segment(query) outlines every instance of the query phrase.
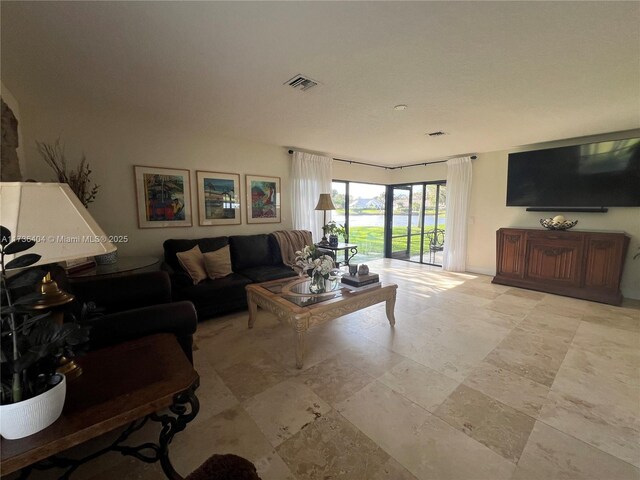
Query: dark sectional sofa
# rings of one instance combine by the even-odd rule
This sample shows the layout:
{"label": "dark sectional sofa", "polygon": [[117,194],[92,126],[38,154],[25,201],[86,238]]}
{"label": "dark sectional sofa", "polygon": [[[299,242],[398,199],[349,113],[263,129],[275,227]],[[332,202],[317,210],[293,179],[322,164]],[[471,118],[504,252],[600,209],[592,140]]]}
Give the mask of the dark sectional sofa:
{"label": "dark sectional sofa", "polygon": [[[245,286],[254,283],[295,276],[296,272],[291,268],[283,264],[279,246],[274,236],[270,234],[258,234],[256,235],[245,235],[214,237],[198,239],[169,239],[164,242],[164,259],[163,268],[169,272],[172,285],[173,301],[190,300],[195,305],[199,320],[202,320],[247,308]],[[203,253],[214,251],[229,245],[233,273],[226,277],[214,280],[207,279],[195,285],[179,263],[175,253],[188,250],[197,245]]]}

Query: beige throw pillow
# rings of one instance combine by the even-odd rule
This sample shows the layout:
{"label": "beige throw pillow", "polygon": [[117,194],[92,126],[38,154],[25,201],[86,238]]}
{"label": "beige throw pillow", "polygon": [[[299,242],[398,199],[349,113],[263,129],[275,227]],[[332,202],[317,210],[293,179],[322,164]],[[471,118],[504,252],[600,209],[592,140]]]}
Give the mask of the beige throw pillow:
{"label": "beige throw pillow", "polygon": [[230,249],[228,245],[212,252],[207,252],[203,254],[206,271],[210,279],[215,279],[224,277],[232,273],[230,254]]}
{"label": "beige throw pillow", "polygon": [[203,255],[198,245],[187,251],[177,253],[176,255],[180,264],[190,276],[195,286],[207,277],[207,274]]}

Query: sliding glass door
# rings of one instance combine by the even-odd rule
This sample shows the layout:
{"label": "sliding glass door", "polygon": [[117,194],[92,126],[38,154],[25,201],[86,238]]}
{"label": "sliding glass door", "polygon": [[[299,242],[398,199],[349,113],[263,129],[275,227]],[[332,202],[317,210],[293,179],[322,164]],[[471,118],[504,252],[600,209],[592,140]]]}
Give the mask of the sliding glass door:
{"label": "sliding glass door", "polygon": [[405,185],[403,186],[394,186],[390,187],[392,201],[390,226],[391,232],[391,247],[390,258],[411,259],[415,261],[420,261],[421,241],[421,229],[422,187],[416,188],[412,185]]}
{"label": "sliding glass door", "polygon": [[386,256],[394,258],[434,265],[441,266],[445,235],[446,205],[446,187],[445,182],[435,182],[393,186],[389,187],[390,201],[388,208],[389,212]]}
{"label": "sliding glass door", "polygon": [[446,236],[446,184],[442,182],[433,184],[425,184],[425,193],[423,231],[423,253],[421,263],[442,266],[443,249]]}
{"label": "sliding glass door", "polygon": [[445,238],[446,204],[446,185],[444,181],[389,186],[343,181],[332,181],[332,199],[336,208],[332,213],[332,219],[346,227],[349,243],[358,244],[358,255],[353,261],[357,263],[383,257],[394,258],[433,265],[441,266]]}

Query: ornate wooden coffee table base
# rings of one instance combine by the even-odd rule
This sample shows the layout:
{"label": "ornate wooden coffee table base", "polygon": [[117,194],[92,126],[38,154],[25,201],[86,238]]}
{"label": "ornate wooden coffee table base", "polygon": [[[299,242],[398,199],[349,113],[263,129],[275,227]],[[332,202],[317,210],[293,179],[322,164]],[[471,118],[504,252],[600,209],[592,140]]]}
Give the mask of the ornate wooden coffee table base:
{"label": "ornate wooden coffee table base", "polygon": [[294,331],[296,363],[297,368],[303,368],[305,348],[305,334],[310,327],[386,301],[386,313],[389,324],[393,327],[395,323],[394,311],[396,299],[397,285],[391,284],[358,292],[352,292],[343,289],[336,297],[307,306],[299,306],[283,297],[282,292],[274,293],[272,287],[283,284],[283,280],[254,284],[246,286],[249,311],[248,327],[253,328],[257,314],[257,307],[259,306],[277,315],[280,320],[289,324]]}

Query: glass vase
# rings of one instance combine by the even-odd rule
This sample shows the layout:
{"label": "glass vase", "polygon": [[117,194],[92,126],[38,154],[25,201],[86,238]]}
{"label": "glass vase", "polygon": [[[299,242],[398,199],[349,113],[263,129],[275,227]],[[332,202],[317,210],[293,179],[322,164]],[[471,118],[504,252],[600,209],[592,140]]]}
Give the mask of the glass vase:
{"label": "glass vase", "polygon": [[309,287],[309,291],[313,294],[317,294],[324,293],[326,290],[325,278],[322,274],[318,273],[313,273],[311,276],[311,281]]}

